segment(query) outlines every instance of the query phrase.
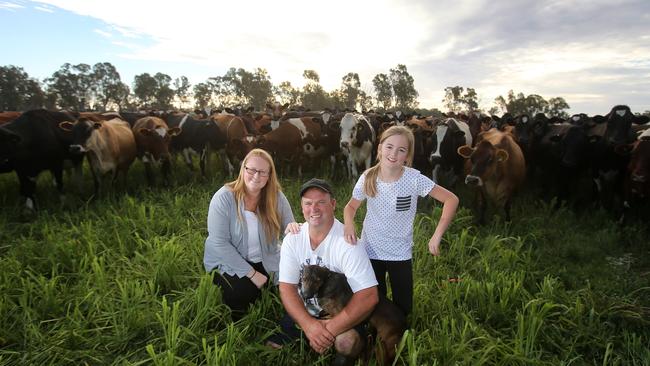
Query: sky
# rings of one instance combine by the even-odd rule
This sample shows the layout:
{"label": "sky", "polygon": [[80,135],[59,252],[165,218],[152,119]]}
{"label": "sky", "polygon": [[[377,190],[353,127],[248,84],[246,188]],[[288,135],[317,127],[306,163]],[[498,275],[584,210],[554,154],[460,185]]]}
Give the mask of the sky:
{"label": "sky", "polygon": [[189,0],[176,2],[137,0],[48,0],[42,1],[0,0],[0,38],[2,42],[0,66],[12,65],[21,67],[31,76],[41,80],[50,76],[64,64],[110,62],[116,67],[124,82],[131,85],[136,74],[162,72],[174,78],[186,75],[193,85],[210,77],[222,76],[231,66],[251,71],[259,67],[267,70],[274,84],[289,80],[296,88],[304,84],[303,70],[316,70],[324,89],[330,91],[340,87],[342,77],[351,71],[359,74],[363,91],[373,94],[372,77],[404,63],[414,79],[420,107],[444,109],[442,103],[445,87],[460,86],[477,90],[480,106],[486,110],[494,106],[494,99],[512,89],[515,93],[538,94],[545,98],[564,97],[570,106],[570,113],[605,114],[616,104],[627,104],[635,113],[650,110],[650,0],[522,0],[518,1],[470,0],[359,0],[297,1],[287,0],[263,1],[241,0],[228,2]]}

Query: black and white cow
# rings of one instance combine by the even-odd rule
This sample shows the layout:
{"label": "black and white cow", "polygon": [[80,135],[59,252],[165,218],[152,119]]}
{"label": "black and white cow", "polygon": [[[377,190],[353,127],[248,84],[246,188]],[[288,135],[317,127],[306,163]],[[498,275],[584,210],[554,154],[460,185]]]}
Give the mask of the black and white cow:
{"label": "black and white cow", "polygon": [[468,124],[453,118],[447,118],[437,124],[435,134],[432,139],[433,148],[429,160],[432,166],[432,179],[438,183],[441,171],[445,171],[453,173],[450,179],[450,185],[454,185],[458,178],[462,177],[464,173],[463,170],[465,159],[457,153],[458,148],[465,145],[472,146],[473,141]]}
{"label": "black and white cow", "polygon": [[188,114],[177,113],[163,116],[163,118],[167,123],[169,128],[179,127],[184,133],[173,136],[170,143],[170,149],[175,152],[181,152],[189,169],[194,170],[192,159],[193,155],[198,155],[201,174],[206,177],[206,166],[208,159],[210,149],[218,151],[224,148],[227,142],[226,137],[213,120],[209,119],[197,119]]}
{"label": "black and white cow", "polygon": [[341,120],[340,125],[341,136],[340,137],[340,144],[341,150],[347,159],[347,167],[349,176],[356,179],[359,175],[358,166],[365,163],[365,169],[369,169],[371,165],[373,152],[377,138],[375,130],[364,115],[356,113],[346,113]]}

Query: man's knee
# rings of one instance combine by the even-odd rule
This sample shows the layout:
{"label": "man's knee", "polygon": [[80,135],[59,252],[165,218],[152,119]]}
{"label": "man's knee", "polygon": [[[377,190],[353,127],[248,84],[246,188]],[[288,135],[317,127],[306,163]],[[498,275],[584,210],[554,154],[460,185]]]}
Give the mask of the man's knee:
{"label": "man's knee", "polygon": [[335,348],[338,353],[346,356],[347,357],[356,357],[360,354],[363,349],[364,344],[358,332],[354,329],[351,329],[337,336],[335,340]]}

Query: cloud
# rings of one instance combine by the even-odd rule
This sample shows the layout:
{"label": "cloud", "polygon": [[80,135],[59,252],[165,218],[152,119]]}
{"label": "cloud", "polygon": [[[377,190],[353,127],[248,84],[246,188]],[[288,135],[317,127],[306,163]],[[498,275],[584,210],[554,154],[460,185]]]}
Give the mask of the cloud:
{"label": "cloud", "polygon": [[15,11],[15,10],[24,8],[25,7],[19,4],[8,2],[0,2],[0,10],[2,10]]}
{"label": "cloud", "polygon": [[598,109],[597,101],[604,103],[631,93],[611,87],[612,83],[636,89],[645,86],[650,63],[649,29],[650,3],[644,0],[525,0],[513,2],[497,2],[485,0],[400,1],[396,0],[358,1],[331,0],[325,7],[322,3],[287,0],[268,2],[248,0],[229,2],[184,1],[182,6],[118,0],[107,2],[96,0],[46,0],[40,2],[104,21],[118,36],[129,39],[112,42],[125,48],[121,55],[125,59],[198,65],[214,71],[211,76],[222,75],[229,67],[266,68],[276,84],[287,79],[295,86],[303,86],[302,73],[306,68],[316,70],[326,91],[338,88],[346,72],[358,72],[363,85],[368,85],[376,73],[386,73],[398,64],[405,64],[415,80],[422,106],[440,106],[445,87],[457,85],[474,88],[488,108],[496,96],[505,94],[510,90],[549,97],[564,96],[570,104],[593,103],[589,108]]}
{"label": "cloud", "polygon": [[106,38],[112,38],[112,34],[108,32],[98,29],[94,29],[93,31],[98,34]]}
{"label": "cloud", "polygon": [[34,9],[44,12],[50,13],[54,13],[54,10],[48,7],[40,6],[35,6]]}

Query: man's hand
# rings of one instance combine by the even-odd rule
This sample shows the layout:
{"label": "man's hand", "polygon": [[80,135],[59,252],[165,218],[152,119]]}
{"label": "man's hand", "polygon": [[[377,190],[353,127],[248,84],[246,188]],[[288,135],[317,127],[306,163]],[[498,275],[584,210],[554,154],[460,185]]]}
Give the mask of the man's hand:
{"label": "man's hand", "polygon": [[327,349],[333,345],[335,340],[335,336],[326,329],[325,323],[316,319],[312,319],[307,326],[302,329],[310,342],[310,346],[317,352],[320,354],[324,353]]}

